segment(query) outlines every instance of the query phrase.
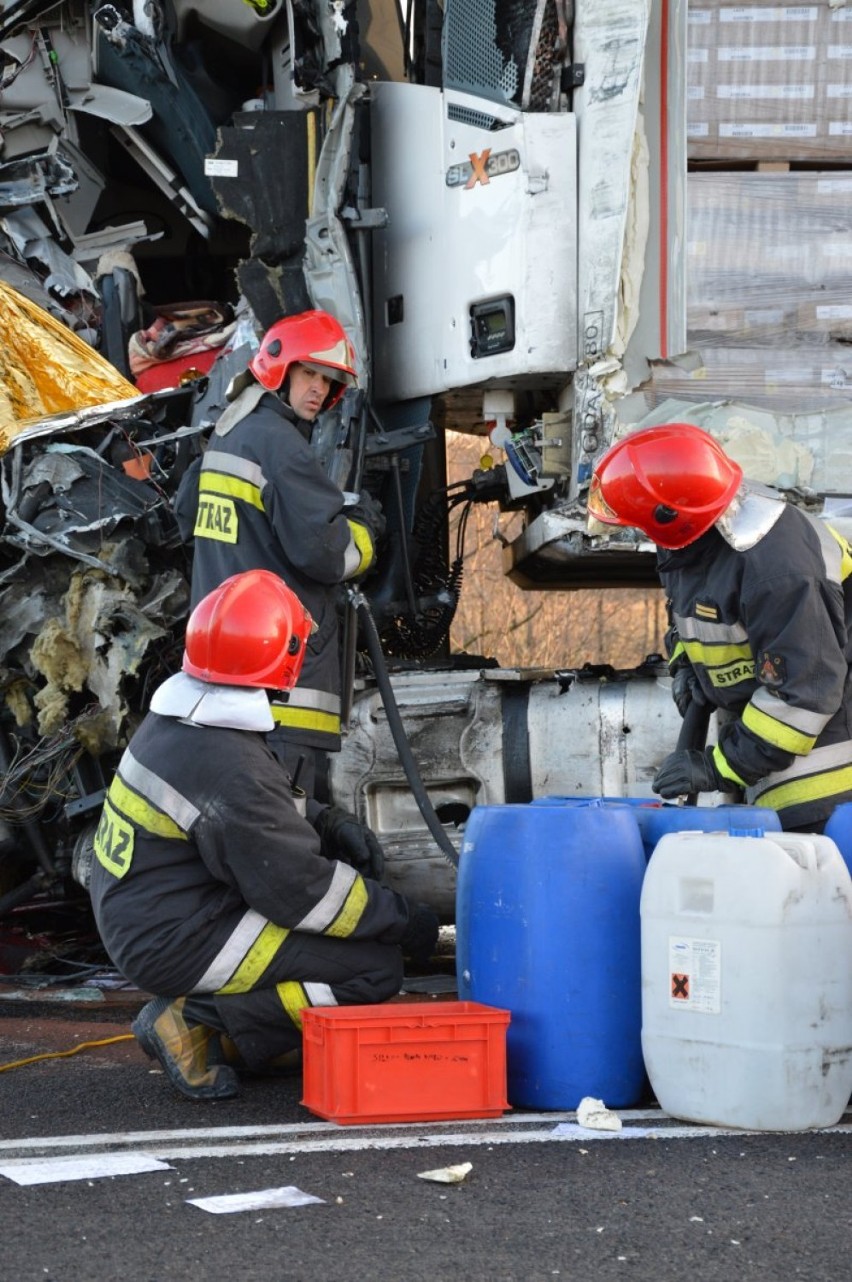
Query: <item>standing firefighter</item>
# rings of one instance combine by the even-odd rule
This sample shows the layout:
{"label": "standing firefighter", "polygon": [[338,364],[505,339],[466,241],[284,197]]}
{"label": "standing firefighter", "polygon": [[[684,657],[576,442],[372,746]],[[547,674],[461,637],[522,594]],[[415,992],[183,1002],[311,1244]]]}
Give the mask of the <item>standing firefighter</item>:
{"label": "standing firefighter", "polygon": [[709,433],[685,423],[638,430],[617,442],[596,464],[587,505],[591,516],[605,523],[639,528],[658,545],[658,571],[670,605],[669,648],[674,697],[682,714],[691,698],[725,711],[717,745],[675,752],[666,758],[653,781],[653,790],[666,799],[699,792],[743,790],[747,802],[776,809],[786,830],[820,831],[837,803],[852,799],[852,552],[845,539],[827,524],[786,503],[782,493],[743,478],[742,471]]}
{"label": "standing firefighter", "polygon": [[149,711],[123,755],[108,792],[97,833],[90,891],[98,929],[113,963],[133,983],[157,996],[144,1007],[131,1027],[146,1054],[159,1060],[174,1086],[191,1099],[222,1099],[237,1093],[236,1068],[258,1069],[301,1047],[301,1013],[307,1006],[382,1002],[400,991],[404,952],[418,962],[430,956],[438,935],[437,917],[344,863],[329,830],[321,837],[297,809],[285,771],[268,746],[266,735],[273,723],[268,696],[292,691],[303,662],[312,620],[293,593],[274,574],[260,570],[231,577],[198,604],[188,622],[182,670],[155,690]]}
{"label": "standing firefighter", "polygon": [[189,469],[179,490],[176,509],[184,539],[194,538],[191,606],[195,605],[229,575],[260,567],[277,573],[297,594],[316,621],[316,631],[309,641],[300,684],[287,700],[272,700],[275,729],[269,744],[292,776],[300,766],[298,783],[313,796],[318,754],[340,750],[341,674],[337,601],[339,584],[364,573],[373,564],[376,542],[385,527],[381,509],[365,490],[356,505],[344,511],[344,495],[328,478],[310,445],[312,426],[320,412],[332,408],[356,380],[353,349],[341,325],[329,313],[313,310],[275,322],[264,336],[245,373],[236,378],[228,396],[233,398],[215,426],[199,470]]}

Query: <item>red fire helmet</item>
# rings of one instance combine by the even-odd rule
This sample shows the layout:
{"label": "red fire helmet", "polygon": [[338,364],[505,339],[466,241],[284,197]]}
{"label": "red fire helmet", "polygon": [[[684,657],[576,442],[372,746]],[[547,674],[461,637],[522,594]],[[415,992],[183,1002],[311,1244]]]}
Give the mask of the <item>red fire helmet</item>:
{"label": "red fire helmet", "polygon": [[602,523],[638,528],[659,546],[678,550],[702,536],[727,509],[743,478],[742,468],[727,455],[711,434],[689,423],[673,423],[635,431],[617,442],[603,456],[594,468],[588,500],[588,512]]}
{"label": "red fire helmet", "polygon": [[249,368],[262,386],[274,392],[281,388],[293,363],[300,363],[325,369],[333,382],[323,409],[327,410],[337,403],[347,386],[357,386],[354,349],[343,328],[335,318],[322,310],[312,310],[276,321],[264,335],[259,348],[249,363]]}
{"label": "red fire helmet", "polygon": [[273,572],[257,569],[231,576],[203,598],[191,613],[186,630],[183,671],[207,683],[289,690],[295,685],[303,663],[307,640],[313,626],[311,617],[292,590]]}

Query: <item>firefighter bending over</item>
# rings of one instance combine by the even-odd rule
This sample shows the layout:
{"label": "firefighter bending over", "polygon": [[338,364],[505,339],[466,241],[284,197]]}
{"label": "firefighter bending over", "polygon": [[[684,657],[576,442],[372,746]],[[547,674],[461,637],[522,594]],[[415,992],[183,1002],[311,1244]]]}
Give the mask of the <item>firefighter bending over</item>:
{"label": "firefighter bending over", "polygon": [[852,551],[846,539],[821,520],[786,502],[782,493],[743,478],[742,470],[710,434],[690,424],[676,423],[634,431],[611,447],[594,468],[588,503],[589,515],[604,523],[638,528],[658,545],[657,568],[668,599],[671,626],[667,639],[674,696],[682,715],[691,697],[723,711],[718,743],[703,750],[692,748],[668,755],[651,785],[662,798],[713,791],[743,793],[747,802],[777,810],[784,830],[821,831],[837,803],[852,799]]}
{"label": "firefighter bending over", "polygon": [[107,795],[96,838],[90,894],[100,934],[113,963],[130,982],[155,995],[131,1026],[145,1053],[159,1060],[173,1085],[192,1100],[223,1099],[238,1093],[237,1069],[258,1070],[301,1048],[301,1010],[312,1005],[379,1003],[397,994],[402,983],[404,954],[421,963],[431,955],[439,929],[435,914],[361,874],[342,860],[328,829],[321,838],[296,806],[284,769],[269,748],[265,734],[273,725],[268,696],[293,689],[303,661],[312,620],[295,595],[274,573],[260,570],[231,577],[201,601],[189,617],[181,672],[170,677],[154,692],[149,711],[125,751]]}
{"label": "firefighter bending over", "polygon": [[309,443],[317,416],[337,404],[347,387],[356,383],[354,349],[336,318],[317,309],[282,319],[270,326],[248,366],[227,391],[230,403],[218,421],[200,463],[187,470],[176,497],[176,513],[184,540],[193,540],[191,607],[230,575],[259,567],[275,572],[299,595],[317,625],[309,642],[300,684],[288,699],[271,701],[275,726],[269,745],[309,796],[324,794],[314,786],[317,769],[322,776],[325,753],[341,750],[341,671],[339,650],[338,585],[365,573],[374,563],[376,542],[386,526],[379,504],[364,490],[354,506],[345,508],[343,492],[329,479]]}

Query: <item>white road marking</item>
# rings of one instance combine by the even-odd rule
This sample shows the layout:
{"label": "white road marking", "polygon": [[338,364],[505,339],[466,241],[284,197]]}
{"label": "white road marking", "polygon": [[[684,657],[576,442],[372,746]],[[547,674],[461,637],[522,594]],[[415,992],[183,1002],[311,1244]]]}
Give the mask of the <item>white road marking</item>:
{"label": "white road marking", "polygon": [[[590,1144],[602,1140],[611,1141],[644,1139],[654,1141],[758,1137],[783,1134],[715,1126],[679,1124],[658,1110],[626,1110],[619,1112],[624,1128],[619,1132],[590,1130],[576,1125],[576,1113],[518,1114],[472,1123],[431,1123],[373,1126],[342,1126],[326,1122],[268,1126],[188,1128],[158,1131],[46,1137],[0,1141],[0,1156],[8,1157],[4,1165],[59,1149],[71,1149],[79,1153],[108,1149],[118,1152],[143,1152],[163,1160],[285,1155],[373,1150],[410,1149],[561,1142]],[[790,1140],[801,1134],[852,1134],[852,1114],[845,1114],[849,1121],[812,1131],[783,1132]]]}

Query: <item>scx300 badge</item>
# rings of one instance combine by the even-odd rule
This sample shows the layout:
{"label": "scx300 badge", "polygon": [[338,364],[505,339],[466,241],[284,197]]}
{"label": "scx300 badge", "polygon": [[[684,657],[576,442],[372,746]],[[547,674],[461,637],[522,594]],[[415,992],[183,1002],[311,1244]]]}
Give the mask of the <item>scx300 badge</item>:
{"label": "scx300 badge", "polygon": [[493,153],[488,148],[480,153],[470,153],[468,160],[452,166],[447,170],[446,185],[450,187],[462,187],[470,190],[478,184],[487,185],[491,179],[513,172],[520,167],[520,155],[517,149],[512,148],[504,151]]}

